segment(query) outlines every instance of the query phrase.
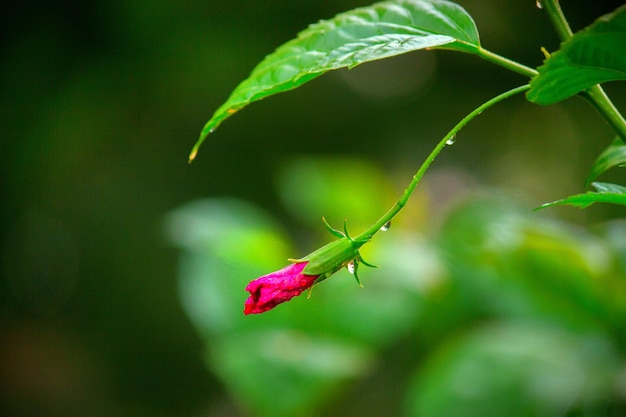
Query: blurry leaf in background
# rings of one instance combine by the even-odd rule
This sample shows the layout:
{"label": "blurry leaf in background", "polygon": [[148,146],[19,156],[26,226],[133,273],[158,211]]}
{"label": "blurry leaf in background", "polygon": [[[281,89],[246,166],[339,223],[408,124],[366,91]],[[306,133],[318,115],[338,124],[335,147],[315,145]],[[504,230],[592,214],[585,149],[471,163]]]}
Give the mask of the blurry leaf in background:
{"label": "blurry leaf in background", "polygon": [[[626,222],[623,218],[615,221],[609,222],[602,225],[603,236],[611,247],[617,259],[616,263],[622,271],[626,271]],[[620,282],[618,288],[624,285]],[[613,292],[610,288],[607,290]],[[622,301],[626,304],[626,300]]]}
{"label": "blurry leaf in background", "polygon": [[555,103],[565,99],[591,86],[604,82],[618,80],[626,80],[626,59],[624,55],[626,48],[626,7],[622,6],[613,13],[600,18],[587,28],[577,33],[570,39],[562,44],[559,50],[555,52],[546,60],[544,65],[538,68],[539,73],[531,82],[531,88],[527,94],[528,99],[534,103],[546,105]]}
{"label": "blurry leaf in background", "polygon": [[231,331],[241,326],[243,310],[243,302],[246,297],[245,287],[251,279],[281,265],[291,256],[287,237],[271,217],[252,205],[239,200],[223,199],[208,199],[191,202],[169,214],[167,221],[167,229],[170,240],[182,250],[179,276],[181,296],[185,309],[200,333],[206,336]]}
{"label": "blurry leaf in background", "polygon": [[389,180],[381,169],[363,159],[344,157],[298,157],[287,161],[279,172],[277,183],[278,192],[285,206],[295,218],[313,227],[321,225],[321,216],[325,217],[335,228],[341,229],[343,221],[347,218],[349,231],[354,235],[366,228],[391,207],[397,198]]}
{"label": "blurry leaf in background", "polygon": [[598,335],[580,336],[554,326],[547,326],[534,322],[505,321],[472,329],[459,338],[449,340],[427,362],[409,390],[408,416],[465,417],[543,417],[565,415],[568,408],[582,403],[588,406],[603,400],[612,392],[621,364],[609,341]]}
{"label": "blurry leaf in background", "polygon": [[592,166],[590,173],[586,181],[586,185],[588,185],[601,174],[614,167],[626,164],[626,145],[622,139],[618,136],[614,140],[598,157]]}
{"label": "blurry leaf in background", "polygon": [[[257,330],[242,331],[221,335],[210,342],[206,356],[207,363],[228,389],[237,402],[250,416],[313,416],[322,406],[341,392],[340,387],[348,381],[363,375],[372,365],[373,358],[371,349],[364,345],[347,342],[338,335],[323,335],[301,331],[295,327],[281,326],[279,322],[270,318],[264,325],[257,325]],[[309,314],[315,315],[316,311],[312,305]]]}
{"label": "blurry leaf in background", "polygon": [[[624,281],[623,270],[613,270],[614,262],[612,253],[602,240],[589,233],[533,215],[530,211],[524,212],[508,207],[509,203],[491,199],[470,201],[452,214],[445,224],[440,237],[442,255],[448,262],[454,282],[476,298],[483,312],[490,315],[518,318],[535,318],[557,323],[572,328],[622,332],[621,325],[617,325],[625,316],[626,287],[615,293],[615,281]],[[621,300],[619,304],[608,300]]]}
{"label": "blurry leaf in background", "polygon": [[623,369],[624,320],[626,316],[626,291],[623,265],[616,265],[613,250],[599,239],[581,230],[520,212],[502,199],[483,198],[468,201],[456,209],[446,222],[439,237],[442,256],[450,270],[450,286],[438,304],[424,310],[420,333],[434,348],[429,352],[425,368],[417,371],[408,399],[408,416],[542,416],[561,415],[568,410],[610,402],[617,395],[614,390]]}

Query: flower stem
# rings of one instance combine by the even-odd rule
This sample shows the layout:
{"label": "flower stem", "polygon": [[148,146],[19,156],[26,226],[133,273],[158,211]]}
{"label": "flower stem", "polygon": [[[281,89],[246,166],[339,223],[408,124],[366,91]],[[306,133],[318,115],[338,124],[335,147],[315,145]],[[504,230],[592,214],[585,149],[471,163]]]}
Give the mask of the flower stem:
{"label": "flower stem", "polygon": [[[619,135],[626,142],[626,121],[620,112],[614,105],[601,86],[598,84],[589,88],[581,94],[604,118]],[[561,8],[558,0],[540,0],[542,5],[561,40],[566,41],[573,37],[573,33],[565,16]]]}
{"label": "flower stem", "polygon": [[387,223],[391,221],[394,216],[399,213],[406,204],[417,185],[427,170],[443,148],[449,144],[451,140],[454,140],[455,135],[468,123],[485,110],[498,103],[514,95],[525,91],[529,89],[531,85],[523,85],[503,93],[493,98],[479,106],[465,117],[447,133],[435,147],[428,156],[414,176],[402,195],[392,208],[377,221],[365,231],[354,239],[357,241],[368,241]]}
{"label": "flower stem", "polygon": [[566,41],[573,36],[573,33],[566,18],[565,17],[561,8],[558,0],[539,0],[542,8],[545,10],[548,16],[558,35],[562,41]]}

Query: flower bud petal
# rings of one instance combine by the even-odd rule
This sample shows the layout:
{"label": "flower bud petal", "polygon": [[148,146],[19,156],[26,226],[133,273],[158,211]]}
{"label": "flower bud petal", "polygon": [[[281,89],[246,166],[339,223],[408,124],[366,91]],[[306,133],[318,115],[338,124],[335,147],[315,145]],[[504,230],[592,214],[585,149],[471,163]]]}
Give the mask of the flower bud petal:
{"label": "flower bud petal", "polygon": [[310,288],[315,284],[322,281],[350,263],[360,259],[359,248],[368,240],[356,241],[346,236],[328,244],[301,259],[291,260],[293,263],[280,270],[261,277],[249,283],[245,290],[250,292],[250,297],[245,301],[244,314],[255,314],[267,311],[284,302],[300,294],[305,290]]}
{"label": "flower bud petal", "polygon": [[317,275],[309,275],[302,273],[308,262],[297,262],[289,265],[282,269],[256,279],[248,284],[246,291],[250,292],[250,296],[246,301],[244,307],[244,314],[257,314],[267,311],[284,302],[288,301],[313,285],[318,277]]}

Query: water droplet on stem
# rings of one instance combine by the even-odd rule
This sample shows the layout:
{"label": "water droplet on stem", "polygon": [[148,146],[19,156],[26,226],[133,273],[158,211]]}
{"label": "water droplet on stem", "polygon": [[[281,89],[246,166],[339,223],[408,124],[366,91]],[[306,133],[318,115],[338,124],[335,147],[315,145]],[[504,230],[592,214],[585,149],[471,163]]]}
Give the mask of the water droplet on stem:
{"label": "water droplet on stem", "polygon": [[386,223],[381,226],[380,230],[384,232],[389,230],[391,225],[391,221],[390,220],[386,222]]}
{"label": "water droplet on stem", "polygon": [[451,136],[446,142],[446,145],[452,145],[454,144],[456,139],[456,135]]}
{"label": "water droplet on stem", "polygon": [[543,7],[542,2],[541,4],[541,0],[536,0],[536,6],[538,9],[542,9]]}
{"label": "water droplet on stem", "polygon": [[354,261],[350,261],[347,265],[346,267],[348,271],[350,274],[354,274],[355,270],[355,265]]}

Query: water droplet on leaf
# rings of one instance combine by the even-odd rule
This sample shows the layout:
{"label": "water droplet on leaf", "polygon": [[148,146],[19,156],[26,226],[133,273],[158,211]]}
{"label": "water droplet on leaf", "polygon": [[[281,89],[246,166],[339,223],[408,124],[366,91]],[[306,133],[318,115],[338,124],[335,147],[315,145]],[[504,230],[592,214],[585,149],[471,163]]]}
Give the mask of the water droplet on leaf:
{"label": "water droplet on leaf", "polygon": [[355,270],[355,265],[354,261],[350,261],[347,265],[346,267],[348,271],[350,274],[354,274]]}
{"label": "water droplet on leaf", "polygon": [[446,142],[446,145],[452,145],[454,144],[456,139],[456,135],[453,135],[453,136],[449,138]]}
{"label": "water droplet on leaf", "polygon": [[387,221],[383,226],[381,226],[380,230],[384,232],[389,230],[389,229],[391,225],[391,221]]}

